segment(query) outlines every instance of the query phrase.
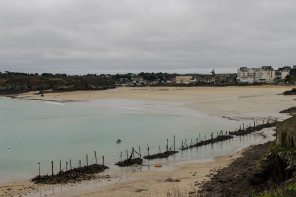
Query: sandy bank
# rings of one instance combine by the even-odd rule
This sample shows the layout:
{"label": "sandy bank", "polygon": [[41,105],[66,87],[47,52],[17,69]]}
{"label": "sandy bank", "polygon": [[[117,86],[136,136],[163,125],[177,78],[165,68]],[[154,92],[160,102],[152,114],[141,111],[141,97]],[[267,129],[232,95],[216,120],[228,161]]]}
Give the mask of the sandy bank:
{"label": "sandy bank", "polygon": [[30,92],[16,95],[12,95],[18,98],[33,99],[41,100],[64,101],[76,101],[98,99],[116,98],[129,99],[138,99],[164,101],[202,101],[210,99],[221,98],[238,97],[236,96],[245,97],[250,97],[269,94],[281,93],[292,88],[291,86],[282,86],[266,85],[264,86],[239,86],[217,87],[119,87],[115,89],[102,90],[94,91],[76,91],[68,92],[50,93],[46,93],[44,97],[42,97],[39,95],[35,95],[36,92]]}
{"label": "sandy bank", "polygon": [[47,185],[45,186],[35,185],[28,181],[17,182],[0,185],[0,196],[18,196],[24,194],[28,194],[25,196],[43,196],[47,195],[52,196],[83,196],[87,197],[98,196],[141,196],[167,196],[167,192],[174,190],[178,190],[181,192],[187,193],[195,188],[196,190],[196,185],[209,180],[210,176],[214,174],[217,169],[225,167],[241,155],[241,152],[237,152],[229,155],[217,157],[214,161],[208,162],[185,164],[176,168],[176,169],[164,171],[165,170],[155,170],[147,172],[138,172],[127,175],[118,179],[113,184],[99,188],[97,180],[85,187],[77,185],[73,188],[69,190],[65,188],[63,189],[59,189],[63,186],[53,186]]}
{"label": "sandy bank", "polygon": [[124,99],[143,100],[166,101],[181,101],[190,103],[186,106],[188,107],[208,114],[221,116],[233,119],[253,119],[268,118],[272,119],[277,118],[283,119],[287,117],[279,115],[278,112],[284,109],[294,106],[295,104],[294,96],[288,96],[278,95],[285,91],[292,89],[292,86],[282,86],[267,85],[263,86],[250,86],[210,87],[128,87],[121,87],[114,89],[99,91],[81,91],[57,93],[48,93],[43,96],[33,94],[37,92],[32,92],[16,95],[12,95],[17,98],[37,100],[44,100],[61,102],[74,101],[81,101],[97,99]]}

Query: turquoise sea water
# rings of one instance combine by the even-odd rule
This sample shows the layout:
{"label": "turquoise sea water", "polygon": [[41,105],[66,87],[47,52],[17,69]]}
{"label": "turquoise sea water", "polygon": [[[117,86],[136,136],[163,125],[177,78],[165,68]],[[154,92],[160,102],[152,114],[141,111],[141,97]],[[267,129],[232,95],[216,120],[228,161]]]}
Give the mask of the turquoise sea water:
{"label": "turquoise sea water", "polygon": [[[63,168],[65,168],[65,162],[71,160],[73,167],[77,166],[80,159],[84,166],[87,153],[89,158],[89,163],[95,162],[94,151],[97,151],[98,162],[102,162],[102,156],[105,156],[105,164],[115,171],[120,169],[112,164],[120,160],[120,153],[123,152],[123,157],[126,158],[126,149],[130,151],[133,146],[137,151],[140,145],[142,155],[147,154],[147,144],[150,148],[150,154],[157,153],[161,145],[161,151],[165,150],[166,140],[169,139],[169,146],[173,146],[173,136],[176,135],[176,148],[180,147],[182,141],[187,139],[188,145],[192,137],[194,143],[198,137],[207,135],[209,137],[211,132],[216,133],[221,130],[233,130],[239,127],[240,122],[207,115],[184,107],[185,102],[166,102],[113,99],[60,103],[56,102],[23,100],[4,98],[0,98],[0,182],[10,181],[30,178],[38,174],[38,162],[41,162],[41,174],[51,173],[50,161],[54,161],[54,169],[56,173],[59,169],[59,160],[61,159]],[[206,159],[225,154],[260,139],[250,136],[246,136],[242,138],[236,138],[229,141],[207,146],[197,149],[181,152],[176,155],[165,160],[157,160],[152,162],[172,163]],[[122,144],[115,143],[117,138],[122,138]]]}

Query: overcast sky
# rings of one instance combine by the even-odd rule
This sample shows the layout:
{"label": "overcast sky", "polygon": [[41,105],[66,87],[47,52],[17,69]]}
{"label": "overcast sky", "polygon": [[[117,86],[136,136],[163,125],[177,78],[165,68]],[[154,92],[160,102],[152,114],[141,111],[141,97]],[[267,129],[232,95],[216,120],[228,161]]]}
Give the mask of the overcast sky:
{"label": "overcast sky", "polygon": [[291,66],[296,65],[296,0],[291,0],[0,0],[0,72],[5,71],[39,73],[47,72],[72,74],[103,73],[151,72],[208,73],[214,68],[217,73],[226,72],[235,72],[239,66],[256,67],[266,65],[270,65],[276,68],[287,65]]}

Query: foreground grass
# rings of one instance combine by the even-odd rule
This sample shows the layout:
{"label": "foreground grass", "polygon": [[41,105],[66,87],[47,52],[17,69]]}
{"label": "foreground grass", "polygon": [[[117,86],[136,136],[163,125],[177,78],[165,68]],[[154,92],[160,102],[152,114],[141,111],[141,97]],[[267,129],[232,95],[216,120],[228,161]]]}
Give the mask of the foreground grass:
{"label": "foreground grass", "polygon": [[254,196],[255,197],[287,197],[296,196],[296,181],[295,183],[289,184],[289,185],[277,190],[273,191],[270,192],[269,190],[267,193],[267,191]]}

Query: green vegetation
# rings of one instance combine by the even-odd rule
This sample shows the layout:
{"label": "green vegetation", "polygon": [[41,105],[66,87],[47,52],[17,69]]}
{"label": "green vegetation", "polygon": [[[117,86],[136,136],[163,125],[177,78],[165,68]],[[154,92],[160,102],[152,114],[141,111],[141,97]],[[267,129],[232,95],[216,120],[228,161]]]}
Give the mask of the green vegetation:
{"label": "green vegetation", "polygon": [[[111,75],[107,74],[95,75],[97,74],[89,74],[81,76],[79,75],[71,76],[66,74],[56,73],[58,74],[44,73],[40,75],[37,73],[22,73],[5,71],[4,73],[0,73],[0,94],[9,94],[40,90],[66,91],[81,90],[93,90],[104,89],[117,86],[127,86],[131,87],[136,86],[177,86],[181,87],[202,86],[214,86],[237,85],[250,85],[248,84],[237,84],[235,80],[236,78],[236,74],[225,74],[215,75],[215,82],[211,81],[212,76],[199,74],[186,74],[182,75],[174,73],[173,74],[158,72],[160,73],[146,73],[142,72],[137,74],[132,73]],[[184,83],[176,83],[176,76],[191,76],[191,81]]]}
{"label": "green vegetation", "polygon": [[257,195],[253,196],[256,197],[287,197],[296,196],[296,182],[292,183],[279,189],[277,189],[274,191],[266,191]]}
{"label": "green vegetation", "polygon": [[115,81],[110,76],[106,75],[101,75],[99,76],[90,74],[81,76],[76,75],[74,76],[69,76],[65,74],[56,74],[44,73],[40,75],[36,73],[34,74],[19,73],[15,72],[10,72],[6,71],[5,73],[0,73],[0,94],[10,94],[26,92],[31,91],[44,91],[48,90],[57,91],[64,91],[87,90],[98,90],[110,88],[115,88]]}
{"label": "green vegetation", "polygon": [[296,69],[294,65],[293,68],[290,69],[289,75],[286,76],[284,80],[286,82],[291,84],[295,84],[296,80]]}
{"label": "green vegetation", "polygon": [[285,147],[287,147],[286,139],[287,137],[287,132],[285,131],[283,131],[281,135],[282,146]]}
{"label": "green vegetation", "polygon": [[[263,193],[261,193],[254,196],[261,197],[273,197],[296,196],[296,148],[290,148],[286,146],[281,147],[276,145],[272,145],[269,150],[267,154],[261,161],[258,165],[256,169],[254,170],[252,178],[250,180],[253,185],[265,183],[267,189],[271,189],[270,191],[266,191]],[[286,135],[284,131],[283,135]]]}

